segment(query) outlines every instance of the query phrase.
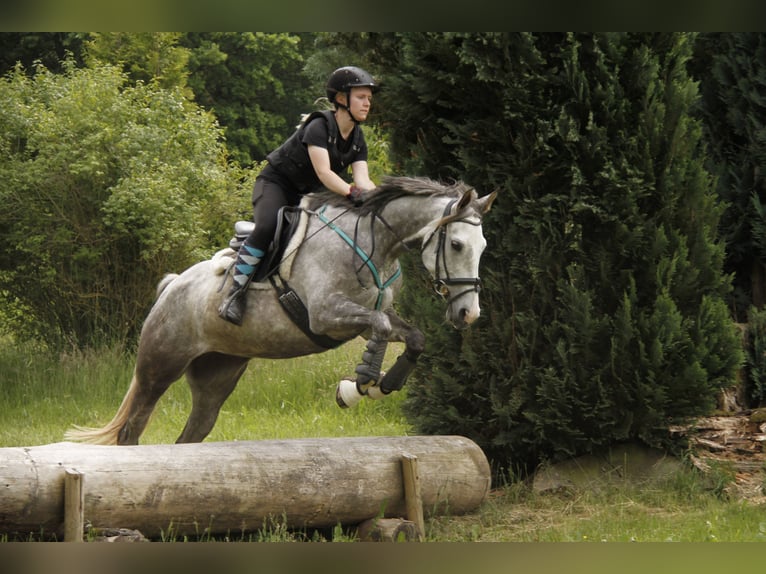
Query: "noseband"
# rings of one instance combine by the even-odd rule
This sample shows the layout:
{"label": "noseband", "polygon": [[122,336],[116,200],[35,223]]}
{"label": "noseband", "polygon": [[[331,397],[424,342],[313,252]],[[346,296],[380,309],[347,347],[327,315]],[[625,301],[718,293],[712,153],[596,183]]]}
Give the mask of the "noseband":
{"label": "noseband", "polygon": [[[444,299],[446,300],[448,305],[464,295],[473,292],[479,293],[481,286],[481,279],[478,277],[469,278],[459,277],[452,277],[449,272],[447,265],[446,252],[446,226],[457,221],[477,226],[481,224],[480,222],[474,223],[465,219],[456,219],[439,226],[435,253],[436,257],[435,268],[435,276],[432,283],[435,292]],[[470,286],[450,298],[450,287],[466,285]],[[457,200],[453,200],[444,208],[443,217],[448,217],[453,206]],[[422,247],[424,251],[436,234],[434,231]],[[440,271],[440,259],[446,276],[442,277]]]}

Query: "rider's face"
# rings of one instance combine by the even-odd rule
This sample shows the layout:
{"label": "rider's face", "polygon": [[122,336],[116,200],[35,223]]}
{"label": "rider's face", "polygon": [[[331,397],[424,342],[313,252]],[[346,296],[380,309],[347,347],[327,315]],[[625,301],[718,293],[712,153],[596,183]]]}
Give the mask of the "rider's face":
{"label": "rider's face", "polygon": [[356,87],[351,89],[349,106],[352,116],[360,122],[366,120],[370,110],[372,101],[372,90],[368,87]]}

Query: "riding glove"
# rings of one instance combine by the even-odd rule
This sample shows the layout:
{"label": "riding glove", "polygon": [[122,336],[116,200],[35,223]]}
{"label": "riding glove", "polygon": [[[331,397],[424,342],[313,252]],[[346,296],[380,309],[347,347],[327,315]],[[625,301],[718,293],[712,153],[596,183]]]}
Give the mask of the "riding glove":
{"label": "riding glove", "polygon": [[346,197],[357,207],[363,204],[364,200],[363,194],[363,190],[351,184],[349,193]]}

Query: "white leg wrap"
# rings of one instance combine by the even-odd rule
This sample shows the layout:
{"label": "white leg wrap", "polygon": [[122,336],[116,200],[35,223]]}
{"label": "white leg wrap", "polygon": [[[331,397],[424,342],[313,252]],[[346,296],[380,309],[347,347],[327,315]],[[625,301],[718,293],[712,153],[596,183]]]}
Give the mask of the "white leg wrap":
{"label": "white leg wrap", "polygon": [[360,394],[357,389],[356,382],[344,379],[339,382],[336,391],[336,403],[342,408],[349,408],[359,403],[364,395]]}

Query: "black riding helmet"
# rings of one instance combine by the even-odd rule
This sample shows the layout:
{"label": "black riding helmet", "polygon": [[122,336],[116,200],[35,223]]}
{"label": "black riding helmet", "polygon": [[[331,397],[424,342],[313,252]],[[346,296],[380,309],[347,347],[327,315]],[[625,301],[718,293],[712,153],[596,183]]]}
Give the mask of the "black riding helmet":
{"label": "black riding helmet", "polygon": [[[374,94],[379,87],[369,73],[360,68],[352,66],[346,66],[337,69],[332,73],[327,82],[326,91],[328,100],[337,107],[341,107],[350,112],[347,106],[342,105],[335,101],[336,93],[347,93],[347,100],[350,96],[351,88],[358,87],[369,87]],[[352,115],[352,119],[356,120]]]}

